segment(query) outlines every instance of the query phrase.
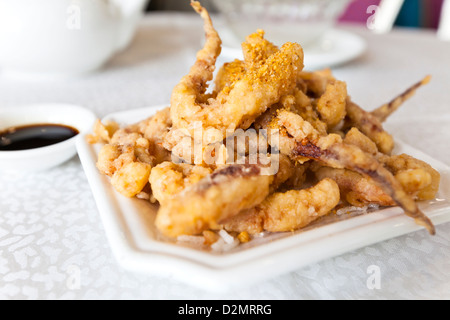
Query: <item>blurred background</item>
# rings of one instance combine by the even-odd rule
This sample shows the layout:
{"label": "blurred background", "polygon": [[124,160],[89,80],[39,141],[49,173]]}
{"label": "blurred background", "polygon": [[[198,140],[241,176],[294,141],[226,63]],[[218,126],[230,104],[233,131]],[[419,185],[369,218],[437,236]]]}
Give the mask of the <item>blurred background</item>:
{"label": "blurred background", "polygon": [[[406,0],[398,17],[395,25],[404,27],[423,28],[431,28],[436,29],[438,25],[443,0]],[[368,17],[371,13],[367,13],[367,8],[372,5],[378,5],[381,0],[353,0],[339,21],[347,22],[366,23]],[[183,11],[192,10],[189,5],[189,1],[185,0],[152,0],[148,7],[147,11],[162,10]],[[212,12],[216,11],[210,0],[203,0],[202,3],[206,8]]]}

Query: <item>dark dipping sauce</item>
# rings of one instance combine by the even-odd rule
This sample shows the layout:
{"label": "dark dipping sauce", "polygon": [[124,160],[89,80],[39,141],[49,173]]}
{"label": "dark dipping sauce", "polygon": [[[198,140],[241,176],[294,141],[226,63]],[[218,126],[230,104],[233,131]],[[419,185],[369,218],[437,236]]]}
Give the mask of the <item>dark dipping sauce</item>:
{"label": "dark dipping sauce", "polygon": [[79,131],[72,127],[59,124],[31,124],[33,125],[28,125],[13,127],[0,131],[0,151],[15,151],[33,149],[52,145],[69,139],[77,135]]}

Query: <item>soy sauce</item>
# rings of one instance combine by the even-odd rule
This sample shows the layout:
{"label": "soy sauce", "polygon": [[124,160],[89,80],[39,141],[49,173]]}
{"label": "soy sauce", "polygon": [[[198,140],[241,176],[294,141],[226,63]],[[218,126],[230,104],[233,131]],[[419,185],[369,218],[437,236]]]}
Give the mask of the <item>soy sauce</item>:
{"label": "soy sauce", "polygon": [[15,151],[39,148],[55,144],[69,139],[77,135],[79,131],[72,127],[59,124],[34,124],[32,125],[26,125],[9,128],[0,132],[0,151]]}

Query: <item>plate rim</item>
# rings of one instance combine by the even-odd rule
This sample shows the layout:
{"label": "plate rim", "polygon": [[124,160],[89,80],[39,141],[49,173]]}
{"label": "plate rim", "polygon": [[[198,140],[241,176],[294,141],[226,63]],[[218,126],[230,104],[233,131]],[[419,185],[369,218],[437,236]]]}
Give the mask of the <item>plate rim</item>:
{"label": "plate rim", "polygon": [[[230,252],[223,255],[215,255],[194,249],[172,245],[176,249],[169,252],[161,252],[161,248],[168,248],[165,244],[156,250],[150,251],[140,246],[121,211],[113,205],[118,200],[108,196],[104,186],[106,177],[100,174],[95,166],[96,154],[94,146],[86,142],[86,133],[77,138],[76,144],[79,156],[93,195],[112,251],[122,268],[141,273],[169,277],[196,287],[213,292],[223,292],[257,283],[325,259],[334,257],[350,251],[423,229],[403,214],[400,208],[394,207],[330,224],[308,231],[281,238],[267,244],[254,247],[236,253]],[[143,115],[151,116],[156,111],[168,106],[167,104],[111,113],[101,119],[114,119],[124,124],[145,119]],[[432,160],[433,167],[440,166],[440,173],[450,175],[450,167],[410,146],[400,142],[404,146],[413,150],[422,157]],[[441,210],[431,217],[436,225],[450,221],[450,207]],[[334,239],[337,235],[341,239],[340,246],[322,247],[326,249],[318,253],[313,251],[313,247],[321,247],[322,242],[326,243],[330,237]],[[365,226],[377,231],[367,236],[367,230],[361,230]],[[262,254],[268,247],[271,251],[268,257]],[[197,252],[192,259],[186,256],[193,252]],[[347,227],[334,231],[339,224]],[[298,245],[313,242],[312,246],[300,246]],[[242,255],[246,256],[246,261],[239,259]],[[354,237],[361,233],[364,237]],[[390,222],[389,227],[386,226],[386,221]],[[180,256],[178,251],[185,251]],[[286,259],[293,252],[297,253]],[[199,261],[205,257],[207,261]],[[283,263],[279,263],[279,259],[283,259]],[[113,187],[108,187],[110,193]],[[150,242],[160,242],[154,239]]]}

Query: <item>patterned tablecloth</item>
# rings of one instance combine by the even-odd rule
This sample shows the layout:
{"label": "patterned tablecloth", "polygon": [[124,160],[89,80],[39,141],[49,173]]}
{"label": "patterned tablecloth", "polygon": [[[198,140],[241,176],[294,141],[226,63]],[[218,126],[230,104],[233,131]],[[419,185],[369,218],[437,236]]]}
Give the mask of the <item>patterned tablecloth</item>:
{"label": "patterned tablecloth", "polygon": [[[397,299],[450,298],[450,223],[437,227],[437,236],[431,237],[425,230],[386,241],[341,255],[235,292],[212,294],[183,284],[171,279],[133,273],[122,269],[113,257],[90,189],[78,158],[76,157],[62,165],[47,172],[28,174],[1,174],[0,179],[0,298],[7,299],[237,299]],[[144,19],[130,48],[113,59],[102,72],[76,79],[53,81],[37,81],[0,77],[0,108],[13,108],[18,105],[45,102],[62,102],[82,105],[91,109],[100,117],[112,112],[167,103],[173,87],[188,70],[202,42],[202,25],[197,16],[189,14],[151,14]],[[433,81],[392,117],[386,127],[397,137],[450,166],[450,43],[439,42],[431,31],[397,30],[388,35],[375,35],[361,27],[343,27],[360,35],[368,41],[368,52],[351,63],[334,68],[335,77],[346,81],[352,98],[369,110],[389,100],[411,84],[428,74],[433,75]],[[372,265],[380,270],[380,281],[377,289],[369,285]]]}

